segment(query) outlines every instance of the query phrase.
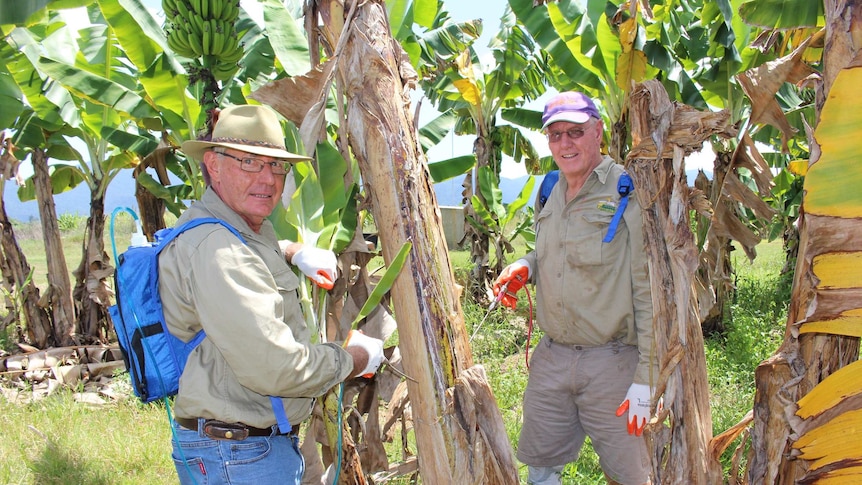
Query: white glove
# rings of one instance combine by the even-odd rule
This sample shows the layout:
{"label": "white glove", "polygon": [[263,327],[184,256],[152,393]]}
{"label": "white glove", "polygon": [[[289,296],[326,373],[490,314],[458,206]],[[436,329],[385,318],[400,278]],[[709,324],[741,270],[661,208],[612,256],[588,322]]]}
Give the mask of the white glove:
{"label": "white glove", "polygon": [[308,245],[303,245],[294,255],[290,263],[299,268],[301,272],[314,281],[317,285],[326,289],[331,289],[336,278],[337,270],[337,259],[335,255],[332,251],[327,250]]}
{"label": "white glove", "polygon": [[621,416],[628,410],[627,421],[627,425],[628,433],[641,436],[644,428],[650,417],[650,405],[652,393],[650,386],[643,384],[632,383],[628,390],[625,398],[616,411],[616,416]]}
{"label": "white glove", "polygon": [[367,336],[360,331],[355,330],[351,330],[345,342],[345,348],[354,347],[358,347],[364,349],[368,355],[367,365],[362,371],[357,374],[363,377],[372,377],[380,366],[384,359],[383,348],[383,341],[379,339]]}

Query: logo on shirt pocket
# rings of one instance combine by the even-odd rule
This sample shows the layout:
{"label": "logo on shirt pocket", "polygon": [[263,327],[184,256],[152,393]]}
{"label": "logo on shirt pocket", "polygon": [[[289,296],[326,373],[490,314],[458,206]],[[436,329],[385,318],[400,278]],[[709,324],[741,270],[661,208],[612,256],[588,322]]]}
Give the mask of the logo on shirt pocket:
{"label": "logo on shirt pocket", "polygon": [[617,201],[610,199],[604,201],[600,201],[597,205],[597,207],[600,211],[612,214],[616,212],[617,206]]}

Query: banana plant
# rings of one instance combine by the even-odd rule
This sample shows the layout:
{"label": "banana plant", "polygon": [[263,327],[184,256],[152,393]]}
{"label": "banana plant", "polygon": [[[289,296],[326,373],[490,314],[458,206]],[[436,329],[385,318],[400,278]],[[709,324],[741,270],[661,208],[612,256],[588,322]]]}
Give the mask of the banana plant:
{"label": "banana plant", "polygon": [[[319,176],[310,163],[297,163],[292,171],[296,189],[290,196],[286,206],[279,206],[270,218],[279,237],[330,250],[338,254],[346,248],[353,238],[359,218],[357,206],[358,187],[354,184],[345,189],[343,180],[347,170],[347,163],[332,145],[323,141],[317,148],[317,162],[320,168]],[[307,324],[319,341],[326,341],[325,315],[327,308],[325,297],[327,293],[322,291],[307,278],[301,277],[300,298]]]}
{"label": "banana plant", "polygon": [[529,205],[535,183],[534,177],[530,176],[517,197],[509,204],[503,204],[502,199],[502,193],[495,181],[494,175],[489,167],[483,167],[478,170],[480,191],[483,195],[482,200],[474,194],[472,202],[476,217],[470,217],[466,220],[475,230],[483,232],[490,239],[495,251],[495,262],[493,269],[497,274],[501,272],[507,261],[506,254],[514,253],[514,248],[510,242],[521,236],[526,239],[529,245],[535,239],[531,229],[533,222],[532,209]]}
{"label": "banana plant", "polygon": [[[494,219],[498,213],[481,190],[476,190],[480,183],[479,174],[483,167],[489,167],[492,177],[486,180],[498,188],[503,155],[512,156],[518,162],[524,161],[532,168],[539,167],[539,158],[527,137],[514,125],[498,125],[498,117],[505,109],[516,108],[525,102],[536,98],[545,91],[542,76],[545,60],[530,37],[516,22],[512,11],[508,9],[501,19],[501,29],[489,44],[495,61],[492,65],[483,65],[471,45],[451,56],[448,64],[436,76],[423,81],[426,95],[442,113],[452,112],[456,115],[455,133],[475,135],[474,149],[475,165],[469,155],[435,163],[435,173],[446,174],[467,173],[464,184],[465,219],[483,224],[484,218],[475,216],[478,210]],[[480,228],[472,224],[468,225],[466,237],[470,242],[472,268],[468,282],[469,292],[476,301],[483,301],[487,296],[488,282],[493,279],[505,263],[505,259],[499,259],[492,269],[489,264],[490,240],[495,238],[495,245],[505,249],[509,244],[501,242],[501,226],[499,222]]]}
{"label": "banana plant", "polygon": [[[12,53],[4,57],[7,69],[32,108],[33,117],[24,123],[20,123],[24,152],[38,154],[42,149],[49,158],[62,161],[44,169],[50,176],[50,187],[41,194],[59,193],[80,183],[88,184],[91,196],[91,210],[81,263],[75,273],[77,281],[73,294],[80,307],[76,311],[64,311],[63,319],[70,323],[77,321],[78,332],[86,338],[95,340],[104,334],[108,319],[105,311],[110,293],[105,284],[111,269],[104,247],[104,195],[110,182],[120,170],[131,167],[137,158],[131,150],[109,143],[105,137],[114,132],[145,133],[147,124],[158,123],[158,113],[141,95],[134,71],[121,61],[126,55],[116,47],[114,33],[105,23],[97,8],[91,6],[90,11],[95,22],[76,31],[64,20],[61,12],[46,9],[44,22],[12,28],[6,39]],[[35,184],[30,183],[18,195],[24,200],[34,197]],[[65,264],[52,266],[52,272],[66,274]],[[34,123],[42,128],[40,132],[26,128]],[[36,156],[33,163],[42,164],[44,157]],[[44,214],[43,223],[56,217]],[[69,143],[67,139],[78,139],[80,144]],[[41,167],[36,172],[41,185]],[[79,149],[81,144],[87,149],[83,154]],[[61,247],[52,247],[52,251],[62,251]],[[34,76],[42,83],[33,83]],[[143,135],[152,142],[152,135]]]}

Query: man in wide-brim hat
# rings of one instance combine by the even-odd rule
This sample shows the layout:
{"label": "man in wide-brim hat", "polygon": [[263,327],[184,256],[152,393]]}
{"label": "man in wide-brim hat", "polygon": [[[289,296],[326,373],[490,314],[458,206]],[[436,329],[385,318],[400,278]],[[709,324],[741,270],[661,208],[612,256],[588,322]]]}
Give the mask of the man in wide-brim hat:
{"label": "man in wide-brim hat", "polygon": [[298,448],[298,425],[311,415],[314,399],[347,378],[374,373],[382,360],[382,341],[353,332],[346,346],[310,343],[310,333],[301,312],[298,294],[299,280],[287,261],[318,282],[336,279],[336,257],[329,251],[299,244],[281,246],[268,217],[280,201],[290,164],[309,159],[286,150],[280,120],[272,108],[242,104],[222,110],[209,141],[186,141],[182,147],[187,156],[200,160],[209,180],[205,194],[182,214],[177,224],[201,217],[218,218],[234,227],[245,241],[220,224],[202,224],[184,232],[164,248],[159,259],[159,288],[166,322],[171,333],[186,341],[203,329],[207,336],[188,358],[175,402],[173,458],[181,483],[215,483],[300,484],[305,465]]}

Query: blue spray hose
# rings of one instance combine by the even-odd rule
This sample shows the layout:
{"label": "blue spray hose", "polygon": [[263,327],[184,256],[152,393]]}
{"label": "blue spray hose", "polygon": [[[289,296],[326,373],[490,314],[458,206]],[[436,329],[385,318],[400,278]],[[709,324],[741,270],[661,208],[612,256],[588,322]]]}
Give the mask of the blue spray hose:
{"label": "blue spray hose", "polygon": [[[139,217],[132,209],[125,207],[117,207],[112,211],[109,230],[115,268],[115,273],[119,268],[119,255],[117,251],[115,236],[115,219],[118,213],[125,211],[131,215],[136,226],[136,230],[135,234],[142,234],[142,231]],[[166,413],[171,430],[172,438],[176,444],[179,455],[184,464],[188,474],[194,485],[199,485],[191,471],[178,438],[175,427],[173,425],[173,418],[169,399],[165,393],[164,401]],[[153,358],[152,354],[148,347],[144,345],[145,350],[150,354],[150,358]]]}

